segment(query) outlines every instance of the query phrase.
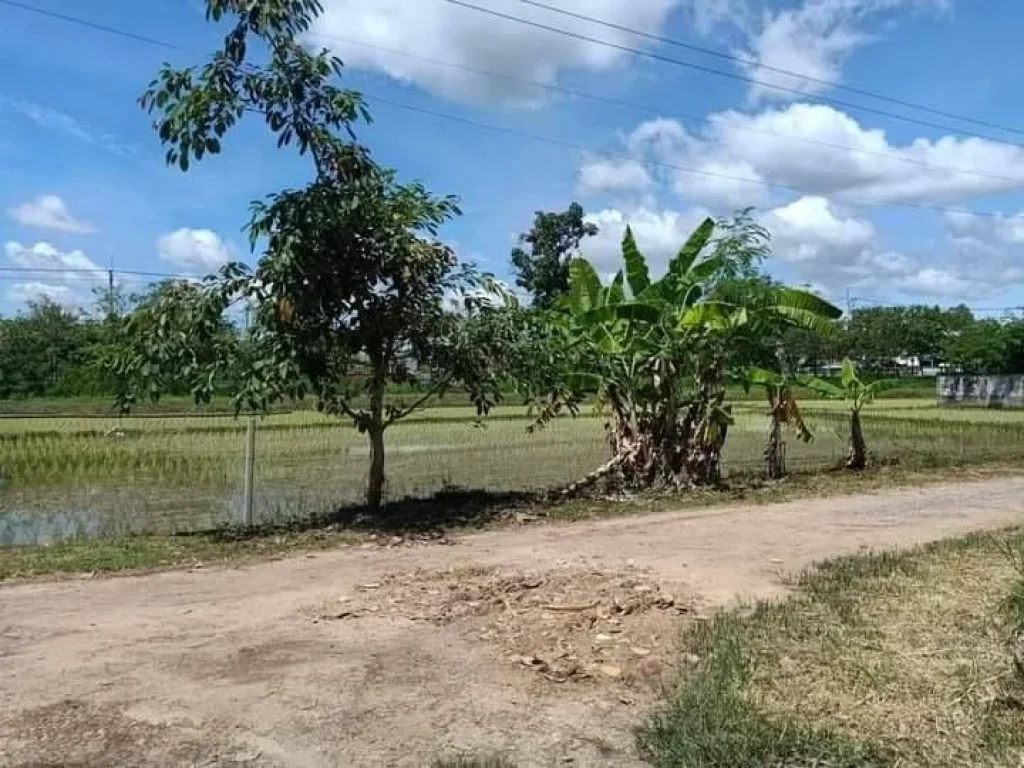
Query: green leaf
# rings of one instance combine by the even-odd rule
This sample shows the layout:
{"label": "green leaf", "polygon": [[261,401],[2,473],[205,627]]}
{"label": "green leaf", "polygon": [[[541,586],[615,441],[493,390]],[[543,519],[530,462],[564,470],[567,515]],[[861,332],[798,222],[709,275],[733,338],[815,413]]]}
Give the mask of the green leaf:
{"label": "green leaf", "polygon": [[658,322],[661,318],[661,313],[657,307],[649,303],[645,302],[634,301],[621,304],[615,307],[615,314],[618,319],[634,322],[642,322],[654,324]]}
{"label": "green leaf", "polygon": [[851,389],[859,383],[859,382],[853,362],[848,358],[843,360],[841,376],[842,386],[847,389]]}
{"label": "green leaf", "polygon": [[608,289],[606,304],[611,305],[621,304],[625,298],[624,293],[624,275],[621,269],[615,276],[611,284]]}
{"label": "green leaf", "polygon": [[775,290],[774,298],[777,305],[804,310],[832,320],[839,319],[843,313],[841,309],[810,292],[805,290],[783,287]]}
{"label": "green leaf", "polygon": [[819,378],[807,376],[801,376],[797,378],[797,383],[801,386],[831,399],[847,399],[847,393],[845,390]]}
{"label": "green leaf", "polygon": [[584,312],[578,316],[578,321],[581,325],[589,327],[612,323],[616,321],[641,322],[655,324],[660,320],[661,314],[658,308],[646,302],[638,302],[634,301],[613,305],[600,306]]}
{"label": "green leaf", "polygon": [[599,277],[590,263],[584,259],[578,258],[571,261],[569,266],[570,282],[569,304],[574,313],[581,313],[597,307],[601,286]]}
{"label": "green leaf", "polygon": [[651,284],[647,263],[637,246],[631,227],[627,227],[622,245],[622,249],[625,265],[626,281],[634,298],[640,296]]}
{"label": "green leaf", "polygon": [[723,267],[726,263],[726,258],[724,254],[719,254],[710,257],[691,267],[687,274],[687,278],[691,283],[696,284],[704,283],[716,275]]}
{"label": "green leaf", "polygon": [[814,312],[786,306],[776,306],[771,308],[770,312],[792,325],[825,337],[833,336],[838,332],[834,322]]}
{"label": "green leaf", "polygon": [[691,329],[703,327],[710,329],[717,330],[727,327],[730,321],[730,311],[728,305],[717,302],[705,302],[692,306],[681,313],[679,320],[679,328]]}
{"label": "green leaf", "polygon": [[707,217],[690,236],[677,255],[669,264],[669,273],[681,278],[687,275],[694,263],[713,235],[716,226],[713,219]]}

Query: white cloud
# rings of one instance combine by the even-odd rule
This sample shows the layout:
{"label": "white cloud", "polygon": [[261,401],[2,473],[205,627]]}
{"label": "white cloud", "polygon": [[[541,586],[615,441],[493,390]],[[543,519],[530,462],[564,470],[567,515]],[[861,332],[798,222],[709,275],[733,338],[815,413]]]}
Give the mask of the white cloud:
{"label": "white cloud", "polygon": [[72,307],[77,306],[77,300],[68,286],[33,281],[24,283],[15,283],[8,292],[7,299],[20,304],[43,299],[47,299],[63,306]]}
{"label": "white cloud", "polygon": [[932,297],[940,297],[946,299],[963,300],[972,298],[989,296],[996,292],[996,285],[970,278],[947,269],[942,269],[931,267],[923,267],[912,274],[902,277],[898,282],[900,288],[907,293]]}
{"label": "white cloud", "polygon": [[876,232],[872,222],[840,215],[826,198],[819,197],[804,197],[772,211],[765,218],[764,223],[773,234],[773,250],[777,258],[794,263],[817,262],[824,258],[834,260],[841,258],[845,261],[858,258],[875,242]]}
{"label": "white cloud", "polygon": [[70,115],[45,105],[0,96],[0,107],[20,115],[41,128],[66,134],[84,143],[99,147],[112,153],[120,155],[136,155],[139,149],[117,135],[86,125]]}
{"label": "white cloud", "polygon": [[594,194],[604,192],[622,193],[627,192],[643,192],[654,183],[645,166],[637,161],[625,159],[594,159],[582,165],[579,174],[579,188],[582,194]]}
{"label": "white cloud", "polygon": [[158,253],[161,259],[178,267],[204,272],[213,272],[232,259],[232,247],[221,240],[217,234],[208,229],[198,229],[183,228],[161,236],[157,242]]}
{"label": "white cloud", "polygon": [[945,222],[954,260],[964,268],[985,277],[989,281],[1003,286],[1024,283],[1024,212],[1014,215],[995,214],[990,216],[982,216],[965,212],[950,212],[945,215]]}
{"label": "white cloud", "polygon": [[8,214],[19,224],[25,226],[51,230],[71,234],[90,234],[96,232],[95,226],[74,217],[68,209],[66,204],[60,197],[53,195],[41,195],[33,200],[8,209]]}
{"label": "white cloud", "polygon": [[880,234],[872,222],[851,215],[829,200],[819,197],[805,197],[767,213],[761,221],[772,234],[772,249],[778,259],[789,264],[799,281],[819,286],[832,295],[840,295],[848,289],[886,295],[897,293],[916,299],[966,300],[991,296],[1014,282],[1024,282],[1024,270],[1008,283],[1009,274],[997,268],[998,260],[988,253],[984,269],[970,268],[958,258],[947,264],[935,253],[926,258],[884,248]]}
{"label": "white cloud", "polygon": [[584,255],[601,274],[610,276],[622,268],[621,244],[627,225],[631,226],[638,246],[647,259],[652,275],[658,275],[665,271],[669,262],[693,231],[709,215],[705,209],[693,209],[685,211],[659,210],[642,207],[627,211],[610,207],[589,215],[585,218],[599,227],[599,234],[584,241],[581,247]]}
{"label": "white cloud", "polygon": [[[752,84],[749,93],[751,101],[755,102],[765,99],[793,99],[795,95],[770,87],[777,86],[815,95],[829,89],[822,81],[834,82],[842,80],[842,64],[849,54],[878,38],[864,28],[870,19],[889,12],[923,10],[941,11],[949,7],[950,0],[805,0],[802,6],[765,12],[757,29],[751,32],[747,47],[736,52],[753,63],[739,65],[744,74],[766,85]],[[801,74],[805,77],[794,77],[772,70],[778,69]]]}
{"label": "white cloud", "polygon": [[[446,97],[464,101],[538,104],[547,99],[536,87],[489,77],[368,46],[379,46],[517,78],[554,84],[563,70],[606,71],[624,64],[628,55],[622,51],[553,33],[446,3],[403,0],[330,0],[308,36],[309,45],[330,47],[351,66],[380,71],[396,79],[415,84]],[[660,32],[671,10],[682,0],[567,0],[559,4],[565,9],[649,33]],[[511,0],[488,0],[487,7],[501,13],[594,36],[621,45],[638,45],[634,35],[564,18]]]}
{"label": "white cloud", "polygon": [[52,271],[67,270],[66,275],[70,278],[76,276],[80,278],[84,272],[91,276],[103,277],[107,272],[79,250],[63,252],[46,242],[38,242],[30,247],[14,241],[5,243],[4,249],[8,259],[13,265],[27,269]]}
{"label": "white cloud", "polygon": [[708,34],[721,26],[734,26],[744,29],[748,28],[755,17],[754,13],[745,0],[689,0],[687,9],[698,32]]}
{"label": "white cloud", "polygon": [[853,202],[887,203],[948,201],[1024,189],[1024,147],[974,138],[917,139],[907,144],[892,144],[883,130],[866,128],[845,113],[825,105],[797,104],[752,115],[733,111],[710,114],[703,132],[691,133],[677,121],[662,119],[642,123],[623,142],[631,157],[664,164],[657,176],[687,200],[703,204],[741,207],[766,204],[774,193],[792,194],[792,189]]}
{"label": "white cloud", "polygon": [[106,271],[84,254],[81,250],[63,251],[46,242],[38,242],[31,246],[27,246],[10,240],[3,247],[9,264],[27,270],[25,281],[13,284],[8,293],[8,298],[19,303],[28,300],[37,299],[43,296],[70,307],[81,306],[89,302],[89,292],[93,286],[102,284],[106,279]]}

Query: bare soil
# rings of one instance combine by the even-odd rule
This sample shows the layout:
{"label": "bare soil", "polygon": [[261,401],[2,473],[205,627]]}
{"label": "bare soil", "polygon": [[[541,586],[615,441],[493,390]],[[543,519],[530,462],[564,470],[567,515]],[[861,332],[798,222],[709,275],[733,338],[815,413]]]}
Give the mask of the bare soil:
{"label": "bare soil", "polygon": [[457,538],[448,546],[429,544],[372,545],[245,567],[180,571],[132,577],[38,582],[0,587],[0,766],[61,765],[428,766],[437,758],[468,754],[501,755],[522,766],[627,766],[637,764],[631,732],[653,702],[659,686],[685,658],[673,644],[683,622],[700,620],[736,600],[784,595],[789,574],[821,559],[865,548],[888,548],[1024,522],[1024,477],[755,507],[738,506],[571,524],[529,525]]}

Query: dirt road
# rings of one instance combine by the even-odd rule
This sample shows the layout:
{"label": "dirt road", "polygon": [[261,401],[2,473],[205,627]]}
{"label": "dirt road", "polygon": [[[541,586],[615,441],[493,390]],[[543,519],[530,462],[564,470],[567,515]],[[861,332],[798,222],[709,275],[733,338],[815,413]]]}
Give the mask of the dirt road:
{"label": "dirt road", "polygon": [[0,764],[148,765],[427,766],[441,756],[500,753],[523,765],[635,765],[631,728],[641,720],[655,684],[679,661],[671,646],[681,624],[737,597],[771,596],[784,590],[781,577],[821,558],[867,548],[898,546],[1024,521],[1024,477],[771,506],[735,507],[575,524],[530,526],[472,535],[441,545],[357,548],[237,569],[200,569],[133,577],[0,586]]}

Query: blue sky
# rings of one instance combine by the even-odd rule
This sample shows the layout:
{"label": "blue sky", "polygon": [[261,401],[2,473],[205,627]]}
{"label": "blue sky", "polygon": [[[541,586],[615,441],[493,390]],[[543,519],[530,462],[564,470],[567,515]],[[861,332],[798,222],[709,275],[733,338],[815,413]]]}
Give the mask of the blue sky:
{"label": "blue sky", "polygon": [[[621,230],[630,222],[650,259],[662,265],[700,218],[752,205],[775,239],[771,272],[832,296],[994,307],[1024,305],[1024,88],[1018,75],[1024,62],[1015,34],[1024,27],[1024,6],[1011,0],[791,0],[564,0],[559,7],[643,32],[736,55],[740,62],[716,58],[552,13],[517,0],[473,0],[498,12],[762,82],[721,77],[538,29],[437,0],[324,0],[327,7],[308,43],[329,46],[349,64],[344,82],[365,92],[376,123],[359,131],[381,161],[443,193],[460,195],[466,214],[443,232],[463,257],[508,279],[508,250],[537,209],[560,209],[578,199],[602,231],[584,250],[604,271],[615,271]],[[0,271],[0,313],[12,313],[40,292],[72,305],[87,303],[93,278],[74,270],[96,268],[198,274],[227,259],[251,259],[242,231],[250,200],[305,179],[305,165],[275,148],[260,124],[246,125],[226,142],[225,152],[185,174],[162,165],[163,152],[135,100],[163,61],[193,65],[218,44],[218,30],[205,22],[201,0],[18,0],[52,11],[172,44],[178,51],[0,5],[0,267],[35,268],[38,273]],[[1022,132],[1006,131],[852,94],[819,81],[842,84]],[[379,99],[559,142],[549,143],[403,109]],[[526,84],[526,80],[636,105],[616,105]],[[837,100],[936,124],[932,127],[827,102]],[[812,79],[781,75],[780,68]]]}

